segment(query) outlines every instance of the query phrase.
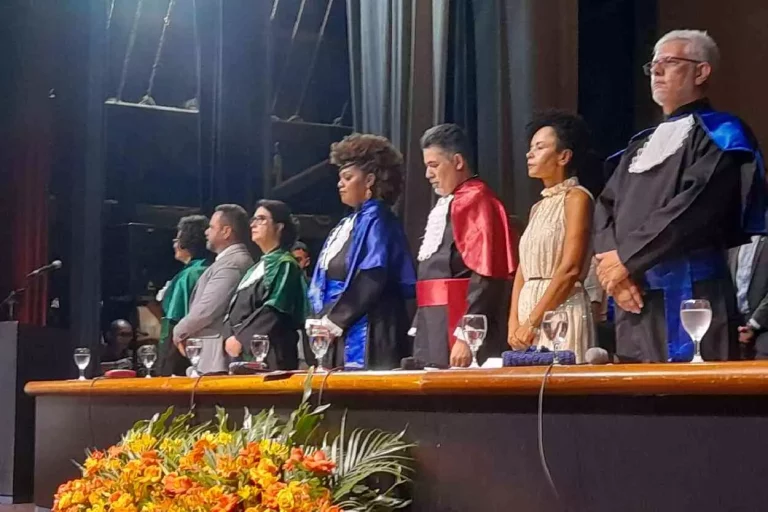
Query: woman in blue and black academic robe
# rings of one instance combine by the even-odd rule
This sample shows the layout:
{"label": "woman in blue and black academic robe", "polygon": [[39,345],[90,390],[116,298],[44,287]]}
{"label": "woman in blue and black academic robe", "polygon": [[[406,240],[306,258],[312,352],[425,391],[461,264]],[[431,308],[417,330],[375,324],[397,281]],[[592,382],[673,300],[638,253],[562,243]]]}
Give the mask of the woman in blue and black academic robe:
{"label": "woman in blue and black academic robe", "polygon": [[333,229],[326,241],[318,260],[309,291],[310,304],[314,314],[331,332],[335,339],[328,356],[327,364],[348,369],[369,369],[386,370],[399,367],[401,359],[412,354],[411,342],[407,334],[410,324],[407,302],[414,298],[416,277],[413,261],[401,223],[391,210],[401,191],[403,155],[385,138],[373,135],[353,134],[332,145],[330,159],[340,169],[338,186],[341,201],[354,210]]}

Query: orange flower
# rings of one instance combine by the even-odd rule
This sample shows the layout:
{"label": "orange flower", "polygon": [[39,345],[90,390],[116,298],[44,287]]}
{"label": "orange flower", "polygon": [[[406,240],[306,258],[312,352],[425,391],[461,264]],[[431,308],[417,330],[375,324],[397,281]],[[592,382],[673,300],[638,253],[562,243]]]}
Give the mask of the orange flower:
{"label": "orange flower", "polygon": [[335,505],[333,505],[329,502],[325,500],[317,504],[319,508],[315,509],[319,512],[343,512],[341,508]]}
{"label": "orange flower", "polygon": [[299,447],[295,447],[291,449],[291,453],[290,457],[286,462],[283,467],[286,470],[293,470],[299,464],[304,460],[305,455],[303,449]]}
{"label": "orange flower", "polygon": [[336,467],[334,462],[327,459],[326,455],[322,450],[318,450],[304,459],[303,464],[308,470],[319,474],[330,474]]}
{"label": "orange flower", "polygon": [[169,473],[164,479],[164,488],[166,492],[172,495],[178,495],[186,493],[194,485],[192,480],[186,476],[179,477],[176,473]]}
{"label": "orange flower", "polygon": [[273,509],[279,509],[278,498],[277,500],[278,495],[283,489],[287,487],[285,483],[279,482],[275,482],[265,489],[262,495],[262,504],[267,507]]}
{"label": "orange flower", "polygon": [[110,457],[112,458],[117,457],[123,453],[123,447],[121,446],[113,446],[108,449],[109,458]]}
{"label": "orange flower", "polygon": [[211,512],[232,512],[238,504],[239,499],[235,496],[230,494],[224,494],[218,498],[215,505],[211,508]]}
{"label": "orange flower", "polygon": [[255,466],[258,462],[261,455],[258,443],[250,442],[240,451],[236,461],[238,466],[243,468]]}
{"label": "orange flower", "polygon": [[143,452],[141,457],[143,463],[148,464],[153,464],[157,463],[159,459],[158,452],[154,450]]}

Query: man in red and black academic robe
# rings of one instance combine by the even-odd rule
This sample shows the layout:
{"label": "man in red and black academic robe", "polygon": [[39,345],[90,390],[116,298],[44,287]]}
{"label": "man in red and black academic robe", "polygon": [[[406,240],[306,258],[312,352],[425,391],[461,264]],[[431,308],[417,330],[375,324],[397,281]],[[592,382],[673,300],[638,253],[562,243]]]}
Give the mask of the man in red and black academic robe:
{"label": "man in red and black academic robe", "polygon": [[428,365],[465,367],[471,364],[471,353],[467,345],[455,336],[461,317],[466,314],[482,314],[487,316],[488,332],[478,355],[480,363],[489,357],[498,357],[506,346],[511,277],[516,269],[517,236],[512,233],[504,206],[486,183],[474,175],[469,161],[470,149],[468,140],[462,129],[451,123],[430,128],[421,139],[427,178],[440,198],[429,216],[424,238],[418,255],[417,312],[411,332],[414,337],[414,357]]}

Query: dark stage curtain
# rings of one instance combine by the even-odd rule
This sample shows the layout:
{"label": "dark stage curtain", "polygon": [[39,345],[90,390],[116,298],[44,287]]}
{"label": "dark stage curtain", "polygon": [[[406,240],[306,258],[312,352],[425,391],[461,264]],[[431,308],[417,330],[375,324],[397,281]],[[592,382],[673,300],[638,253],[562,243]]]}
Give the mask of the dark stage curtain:
{"label": "dark stage curtain", "polygon": [[[3,78],[0,86],[3,105],[2,114],[2,135],[3,146],[0,155],[1,178],[0,195],[3,246],[1,250],[3,274],[0,291],[3,297],[12,289],[27,287],[16,310],[16,318],[23,323],[45,326],[47,309],[46,278],[41,278],[27,283],[25,276],[34,269],[47,263],[48,255],[48,187],[51,165],[51,107],[47,85],[47,67],[37,59],[46,53],[50,41],[49,34],[31,29],[29,13],[41,7],[37,2],[10,1],[4,4],[0,12],[2,20]],[[5,311],[0,314],[4,319]]]}
{"label": "dark stage curtain", "polygon": [[403,152],[406,164],[405,187],[398,209],[405,221],[406,232],[413,249],[418,249],[433,195],[424,175],[423,159],[419,145],[420,135],[432,125],[443,121],[444,113],[446,52],[448,8],[447,0],[385,0],[373,2],[366,0],[347,0],[348,30],[353,121],[355,130],[387,136]]}

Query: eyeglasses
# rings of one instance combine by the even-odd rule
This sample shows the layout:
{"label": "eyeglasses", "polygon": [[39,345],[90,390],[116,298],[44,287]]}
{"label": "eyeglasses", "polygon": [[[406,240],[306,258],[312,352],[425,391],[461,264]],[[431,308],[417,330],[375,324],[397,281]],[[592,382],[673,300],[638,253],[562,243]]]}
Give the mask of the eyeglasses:
{"label": "eyeglasses", "polygon": [[669,65],[676,65],[681,63],[686,62],[697,64],[703,63],[705,61],[686,58],[678,57],[666,57],[658,59],[645,63],[642,67],[643,71],[646,76],[651,76],[653,69],[657,66],[661,66],[663,70]]}
{"label": "eyeglasses", "polygon": [[254,216],[251,220],[251,223],[258,225],[264,225],[270,222],[271,218],[261,215],[256,215],[258,216]]}

